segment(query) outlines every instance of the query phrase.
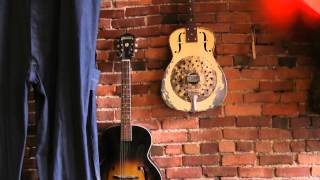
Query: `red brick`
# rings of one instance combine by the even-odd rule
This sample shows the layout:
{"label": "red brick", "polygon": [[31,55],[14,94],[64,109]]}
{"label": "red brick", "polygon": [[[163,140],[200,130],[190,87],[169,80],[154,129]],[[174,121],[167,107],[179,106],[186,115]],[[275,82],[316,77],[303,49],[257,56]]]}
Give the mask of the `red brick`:
{"label": "red brick", "polygon": [[177,142],[186,142],[187,140],[187,133],[185,132],[167,132],[155,131],[153,132],[152,133],[153,141],[155,144],[160,143]]}
{"label": "red brick", "polygon": [[320,151],[320,141],[318,140],[308,140],[307,139],[306,144],[307,151]]}
{"label": "red brick", "polygon": [[[99,24],[98,28],[102,30],[112,29],[111,28],[111,19],[107,19],[101,18],[99,20]],[[100,49],[100,47],[98,48],[97,46],[97,49]]]}
{"label": "red brick", "polygon": [[159,36],[161,34],[160,29],[160,27],[158,26],[152,26],[150,27],[144,27],[136,28],[128,30],[128,33],[134,34],[137,37],[142,37]]}
{"label": "red brick", "polygon": [[262,155],[264,156],[260,156],[259,161],[260,163],[258,164],[263,165],[269,165],[286,164],[293,164],[293,157],[290,155]]}
{"label": "red brick", "polygon": [[98,38],[103,38],[107,39],[112,38],[116,38],[120,36],[121,34],[125,33],[125,30],[119,29],[109,29],[107,30],[100,30],[98,33]]}
{"label": "red brick", "polygon": [[177,168],[171,168],[167,169],[166,174],[167,172],[167,178],[198,178],[202,176],[202,168],[200,167],[181,167]]}
{"label": "red brick", "polygon": [[251,168],[246,168],[240,167],[239,170],[239,176],[242,177],[248,177],[265,178],[269,178],[273,177],[273,169],[271,168],[255,168],[249,167]]}
{"label": "red brick", "polygon": [[167,145],[165,148],[165,153],[169,155],[177,155],[182,153],[182,146],[180,145]]}
{"label": "red brick", "polygon": [[232,11],[252,11],[256,10],[256,4],[254,2],[256,1],[249,1],[239,2],[235,1],[237,2],[230,2],[229,6],[229,10]]}
{"label": "red brick", "polygon": [[183,152],[186,154],[199,154],[200,152],[200,146],[197,144],[184,144],[183,147]]}
{"label": "red brick", "polygon": [[241,71],[241,77],[247,79],[252,79],[267,80],[271,80],[275,78],[275,74],[274,70],[255,69],[249,69]]}
{"label": "red brick", "polygon": [[164,154],[164,147],[162,146],[153,145],[152,147],[151,145],[151,150],[150,150],[152,158],[154,156],[163,156]]}
{"label": "red brick", "polygon": [[169,57],[169,50],[170,49],[166,48],[160,47],[162,48],[148,48],[145,52],[145,57],[149,60],[167,60]]}
{"label": "red brick", "polygon": [[158,166],[162,168],[174,167],[178,167],[182,165],[182,158],[180,157],[153,157],[153,159]]}
{"label": "red brick", "polygon": [[[102,50],[98,50],[96,51],[97,57],[97,62],[102,62],[108,59],[109,59],[110,53],[108,51]],[[112,67],[111,66],[109,67],[101,67],[101,64],[102,63],[98,63],[99,70],[101,68],[102,71],[112,72],[110,71],[112,71]]]}
{"label": "red brick", "polygon": [[276,55],[280,53],[283,53],[283,49],[279,47],[271,45],[256,45],[256,51],[257,55]]}
{"label": "red brick", "polygon": [[312,176],[320,176],[320,167],[312,167]]}
{"label": "red brick", "polygon": [[236,145],[236,151],[241,152],[249,152],[253,150],[253,143],[251,142],[237,142]]}
{"label": "red brick", "polygon": [[186,115],[186,113],[184,112],[179,111],[179,112],[175,110],[171,109],[167,107],[162,108],[156,107],[154,108],[152,108],[151,111],[152,117],[157,118],[174,117],[185,117]]}
{"label": "red brick", "polygon": [[[132,87],[132,92],[131,90],[132,95],[137,95],[137,94],[141,95],[142,94],[147,94],[147,93],[149,89],[149,85],[135,84],[133,84]],[[120,95],[121,91],[120,89],[121,88],[117,89],[118,94]]]}
{"label": "red brick", "polygon": [[218,106],[212,109],[207,110],[207,111],[192,113],[191,116],[196,117],[203,118],[214,117],[218,117],[223,115],[223,111],[221,110],[223,110],[222,106]]}
{"label": "red brick", "polygon": [[168,40],[169,42],[168,36],[160,36],[158,37],[152,37],[148,38],[148,45],[151,47],[161,47],[169,45],[168,44]]}
{"label": "red brick", "polygon": [[228,90],[233,91],[237,91],[250,90],[254,90],[259,88],[259,81],[257,80],[229,80],[228,83]]}
{"label": "red brick", "polygon": [[290,152],[289,142],[286,142],[282,141],[280,142],[274,142],[273,147],[274,152]]}
{"label": "red brick", "polygon": [[313,121],[311,123],[311,127],[314,128],[320,128],[320,118],[318,117],[314,117],[310,120]]}
{"label": "red brick", "polygon": [[177,12],[184,13],[185,11],[185,10],[184,6],[180,5],[179,6],[177,5],[161,5],[160,8],[160,13],[162,14],[166,14],[179,13]]}
{"label": "red brick", "polygon": [[224,166],[235,165],[251,165],[255,164],[256,159],[256,155],[254,154],[238,154],[236,155],[223,155],[222,161],[222,165]]}
{"label": "red brick", "polygon": [[154,25],[158,25],[162,24],[163,20],[163,16],[157,15],[153,15],[151,16],[147,16],[146,25],[149,26]]}
{"label": "red brick", "polygon": [[150,15],[159,13],[159,6],[143,6],[145,7],[140,7],[126,8],[126,16],[137,16]]}
{"label": "red brick", "polygon": [[216,143],[202,143],[204,144],[200,144],[200,150],[201,154],[214,154],[218,152],[218,144]]}
{"label": "red brick", "polygon": [[129,1],[118,1],[115,3],[113,3],[114,7],[117,8],[122,8],[131,6],[144,5],[149,5],[151,2],[151,0],[133,0]]}
{"label": "red brick", "polygon": [[248,45],[244,44],[220,44],[222,45],[217,45],[216,50],[219,55],[229,55],[233,54],[240,55],[245,55],[249,53],[250,51],[250,47]]}
{"label": "red brick", "polygon": [[295,116],[299,115],[299,109],[297,105],[298,104],[264,104],[262,107],[262,114],[265,115],[278,115],[291,116]]}
{"label": "red brick", "polygon": [[260,90],[264,91],[268,90],[275,91],[289,91],[293,90],[294,85],[292,81],[288,80],[289,81],[261,81],[260,84]]}
{"label": "red brick", "polygon": [[261,139],[290,139],[291,137],[291,132],[287,130],[279,129],[260,129],[260,131],[259,135]]}
{"label": "red brick", "polygon": [[269,67],[267,66],[273,66],[271,67],[278,65],[278,60],[276,56],[266,56],[260,55],[262,56],[257,56],[257,58],[253,61],[252,65],[257,66],[261,66],[265,67],[265,66]]}
{"label": "red brick", "polygon": [[195,118],[193,119],[166,119],[162,121],[162,128],[165,129],[183,129],[198,128],[199,126],[199,120]]}
{"label": "red brick", "polygon": [[237,168],[235,167],[204,167],[203,170],[203,174],[207,177],[233,177],[237,175]]}
{"label": "red brick", "polygon": [[222,34],[222,42],[225,43],[231,43],[235,44],[242,43],[247,43],[251,42],[251,36],[247,34]]}
{"label": "red brick", "polygon": [[208,2],[210,3],[197,3],[193,4],[193,11],[196,13],[200,13],[209,12],[209,13],[213,12],[226,11],[227,9],[227,4],[225,3],[212,3]]}
{"label": "red brick", "polygon": [[250,23],[251,21],[251,17],[249,13],[244,13],[234,12],[232,13],[219,13],[217,16],[217,22],[221,22],[230,23],[234,22],[238,23],[239,22],[246,23]]}
{"label": "red brick", "polygon": [[120,108],[121,100],[121,98],[117,97],[112,98],[110,97],[107,97],[103,98],[97,98],[96,103],[97,103],[97,107],[100,108]]}
{"label": "red brick", "polygon": [[96,95],[99,96],[115,95],[116,90],[116,86],[112,85],[108,85],[104,86],[97,86]]}
{"label": "red brick", "polygon": [[100,81],[98,82],[102,82],[100,83],[104,85],[106,84],[110,85],[119,84],[121,83],[121,75],[119,74],[102,74],[104,75],[100,75]]}
{"label": "red brick", "polygon": [[132,73],[132,83],[140,82],[153,81],[157,81],[162,80],[163,76],[163,71],[137,71]]}
{"label": "red brick", "polygon": [[184,156],[182,157],[182,161],[184,166],[194,166],[211,165],[218,165],[219,163],[219,159],[220,159],[218,155],[208,155],[202,156],[197,155],[193,156]]}
{"label": "red brick", "polygon": [[307,101],[307,92],[289,92],[281,94],[281,99],[280,101],[284,103],[292,103],[297,102],[302,103]]}
{"label": "red brick", "polygon": [[298,157],[298,161],[300,164],[309,165],[319,165],[320,163],[320,155],[318,154],[299,154]]}
{"label": "red brick", "polygon": [[278,177],[306,177],[310,176],[310,168],[308,167],[294,167],[290,168],[276,168],[275,175]]}
{"label": "red brick", "polygon": [[309,127],[311,122],[310,119],[311,118],[305,117],[297,117],[299,118],[295,118],[291,119],[291,128],[296,129],[301,128],[305,128]]}
{"label": "red brick", "polygon": [[277,93],[271,92],[265,91],[267,92],[263,92],[251,93],[245,94],[244,99],[245,102],[264,103],[274,103],[279,102],[280,98],[280,95]]}
{"label": "red brick", "polygon": [[229,68],[223,68],[223,73],[224,71],[225,76],[228,80],[231,79],[240,79],[240,73],[239,69]]}
{"label": "red brick", "polygon": [[235,118],[233,117],[227,117],[225,118],[206,118],[200,119],[200,128],[206,128],[217,127],[221,127],[234,126],[235,124]]}
{"label": "red brick", "polygon": [[191,141],[209,141],[222,139],[222,134],[221,130],[211,129],[209,130],[195,131],[191,131],[190,134]]}
{"label": "red brick", "polygon": [[198,15],[194,16],[194,22],[199,23],[215,23],[216,20],[215,20],[214,16],[209,16],[206,14],[196,14]]}
{"label": "red brick", "polygon": [[122,19],[115,19],[111,21],[111,24],[112,28],[116,28],[114,29],[121,28],[134,27],[145,26],[145,23],[144,18],[139,17],[139,18]]}
{"label": "red brick", "polygon": [[133,95],[131,101],[133,107],[150,106],[158,105],[162,103],[162,100],[160,96],[150,95]]}
{"label": "red brick", "polygon": [[115,118],[115,114],[113,110],[110,111],[110,110],[106,111],[98,111],[96,112],[97,120],[99,121],[114,120]]}
{"label": "red brick", "polygon": [[267,141],[262,141],[264,142],[256,142],[255,145],[255,151],[258,152],[264,153],[268,153],[272,151],[272,146],[271,142]]}
{"label": "red brick", "polygon": [[136,120],[138,119],[142,120],[141,119],[143,120],[152,118],[151,117],[151,114],[149,109],[133,108],[132,107],[131,115],[132,113],[131,117],[132,115],[132,119]]}
{"label": "red brick", "polygon": [[268,33],[262,33],[264,34],[260,34],[256,35],[256,40],[257,44],[267,44],[274,43],[276,40],[276,36],[273,34],[268,34],[270,33],[266,34]]}
{"label": "red brick", "polygon": [[227,95],[224,101],[225,104],[230,104],[239,103],[243,103],[244,100],[243,95],[242,93],[238,93],[229,91],[228,90]]}
{"label": "red brick", "polygon": [[293,152],[305,152],[305,146],[306,146],[304,141],[292,141],[290,145],[292,153]]}
{"label": "red brick", "polygon": [[225,108],[225,112],[227,116],[260,116],[262,111],[261,106],[260,104],[244,104],[242,105],[226,105]]}
{"label": "red brick", "polygon": [[250,140],[254,140],[258,138],[258,130],[256,129],[249,129],[240,128],[236,129],[225,129],[223,130],[224,138],[227,139],[231,139]]}
{"label": "red brick", "polygon": [[246,117],[238,117],[237,120],[237,126],[240,127],[269,127],[271,124],[271,118],[269,117],[257,117],[250,116]]}
{"label": "red brick", "polygon": [[252,26],[248,24],[244,23],[238,23],[236,24],[230,24],[230,32],[235,33],[247,33],[251,32]]}
{"label": "red brick", "polygon": [[277,77],[280,79],[296,79],[307,78],[311,78],[311,76],[312,70],[309,68],[291,68],[293,69],[285,68],[279,68],[275,71],[277,72]]}
{"label": "red brick", "polygon": [[124,10],[122,9],[116,9],[118,10],[112,9],[103,9],[105,10],[100,10],[100,18],[123,18],[124,16]]}
{"label": "red brick", "polygon": [[222,141],[220,142],[219,143],[219,151],[222,152],[235,152],[235,143],[231,141]]}
{"label": "red brick", "polygon": [[229,55],[225,56],[222,55],[220,56],[221,55],[217,56],[216,60],[219,65],[222,66],[233,66],[233,56]]}
{"label": "red brick", "polygon": [[320,129],[297,129],[293,130],[293,137],[297,139],[304,139],[319,138],[320,136]]}
{"label": "red brick", "polygon": [[311,85],[311,80],[309,79],[299,79],[297,80],[296,81],[296,87],[295,85],[296,90],[309,90]]}

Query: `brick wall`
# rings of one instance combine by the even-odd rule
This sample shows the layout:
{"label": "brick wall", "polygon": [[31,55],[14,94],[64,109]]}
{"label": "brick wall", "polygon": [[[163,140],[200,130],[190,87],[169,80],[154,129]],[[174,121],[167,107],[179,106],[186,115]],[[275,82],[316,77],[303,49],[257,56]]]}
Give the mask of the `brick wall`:
{"label": "brick wall", "polygon": [[[178,22],[183,22],[185,18],[185,0],[117,0],[116,4],[112,4],[110,0],[103,0],[101,4],[101,11],[97,47],[98,67],[102,72],[97,91],[97,114],[98,126],[100,131],[120,121],[120,66],[115,45],[115,39],[124,32],[126,28],[137,37],[138,50],[132,62],[133,71],[132,78],[132,93],[133,119],[135,124],[143,125],[151,130],[153,137],[152,158],[160,168],[164,179],[181,179],[190,180],[219,178],[225,180],[248,179],[320,179],[320,116],[309,112],[308,107],[308,93],[315,68],[308,41],[295,41],[294,39],[280,40],[274,36],[276,34],[256,12],[260,10],[248,0],[197,0],[195,4],[196,22],[213,31],[217,40],[215,54],[218,63],[222,66],[228,81],[228,94],[222,106],[208,111],[194,114],[175,111],[167,107],[161,99],[160,90],[161,82],[165,68],[170,63],[171,55],[168,45],[168,37],[173,30],[181,26]],[[35,132],[34,121],[31,120],[25,160],[25,178],[36,179],[36,165],[34,160],[35,148]],[[257,59],[253,60],[251,56],[251,24],[257,24],[259,28],[257,36]]]}

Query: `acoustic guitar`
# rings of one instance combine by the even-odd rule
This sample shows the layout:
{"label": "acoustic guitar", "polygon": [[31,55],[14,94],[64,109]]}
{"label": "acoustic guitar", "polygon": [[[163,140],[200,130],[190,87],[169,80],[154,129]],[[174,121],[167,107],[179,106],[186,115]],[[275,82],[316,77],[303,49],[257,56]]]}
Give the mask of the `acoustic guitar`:
{"label": "acoustic guitar", "polygon": [[212,32],[204,28],[196,26],[193,22],[193,4],[192,0],[188,0],[189,22],[184,28],[180,28],[171,33],[169,40],[170,47],[173,55],[171,62],[166,69],[161,88],[162,97],[168,106],[177,110],[191,112],[205,111],[221,104],[226,96],[227,90],[227,82],[224,74],[221,68],[213,56],[213,50],[215,46],[215,38]]}
{"label": "acoustic guitar", "polygon": [[130,78],[131,71],[130,60],[132,56],[134,47],[134,35],[126,34],[121,36],[119,42],[119,46],[121,54],[122,76],[121,111],[121,124],[107,129],[102,136],[102,151],[103,153],[101,167],[101,174],[102,180],[161,180],[161,176],[159,170],[152,161],[149,153],[151,145],[151,135],[148,130],[142,127],[131,125],[131,76]]}

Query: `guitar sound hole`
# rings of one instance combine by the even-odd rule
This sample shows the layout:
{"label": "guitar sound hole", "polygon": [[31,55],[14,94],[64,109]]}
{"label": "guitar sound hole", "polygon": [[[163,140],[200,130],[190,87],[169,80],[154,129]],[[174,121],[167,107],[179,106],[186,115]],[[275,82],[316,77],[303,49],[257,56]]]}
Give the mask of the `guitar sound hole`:
{"label": "guitar sound hole", "polygon": [[216,72],[212,70],[214,69],[210,64],[205,61],[201,60],[201,58],[196,56],[189,56],[182,59],[177,63],[173,69],[171,76],[171,84],[176,95],[185,100],[191,102],[187,92],[193,91],[198,93],[198,102],[204,100],[209,97],[214,90],[216,86],[217,81]]}

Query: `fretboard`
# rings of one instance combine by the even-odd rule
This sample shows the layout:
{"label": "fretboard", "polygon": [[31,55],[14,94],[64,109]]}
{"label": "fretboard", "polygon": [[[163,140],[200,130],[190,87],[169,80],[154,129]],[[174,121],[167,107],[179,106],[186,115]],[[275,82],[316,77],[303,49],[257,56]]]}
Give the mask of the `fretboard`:
{"label": "fretboard", "polygon": [[193,1],[191,0],[187,0],[187,9],[188,19],[188,23],[186,29],[186,41],[189,42],[197,42],[197,28],[194,23],[193,8]]}
{"label": "fretboard", "polygon": [[132,135],[131,116],[131,70],[130,61],[129,59],[125,59],[123,60],[122,61],[122,84],[121,103],[121,141],[132,141]]}

